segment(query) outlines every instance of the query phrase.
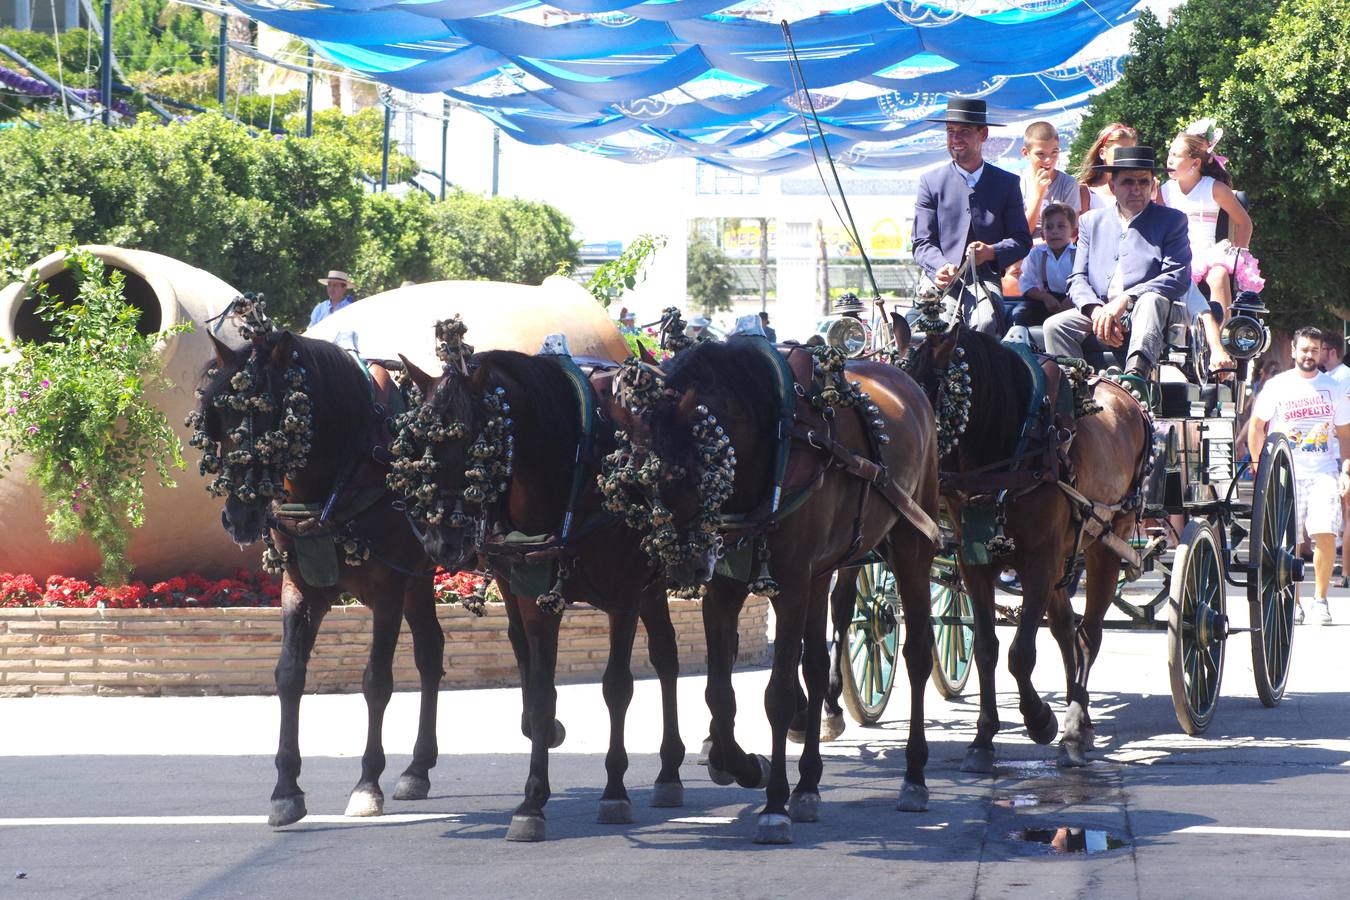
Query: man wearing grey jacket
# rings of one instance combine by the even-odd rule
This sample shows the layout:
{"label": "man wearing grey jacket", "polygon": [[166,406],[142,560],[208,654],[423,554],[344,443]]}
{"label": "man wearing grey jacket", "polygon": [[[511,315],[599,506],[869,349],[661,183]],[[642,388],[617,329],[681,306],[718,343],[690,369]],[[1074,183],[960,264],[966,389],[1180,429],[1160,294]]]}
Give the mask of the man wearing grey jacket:
{"label": "man wearing grey jacket", "polygon": [[1107,168],[1116,207],[1090,211],[1081,218],[1074,270],[1068,280],[1069,296],[1076,307],[1048,318],[1043,329],[1048,353],[1081,358],[1083,342],[1090,333],[1105,347],[1126,346],[1126,375],[1147,381],[1163,350],[1164,334],[1174,301],[1185,300],[1190,286],[1191,254],[1185,213],[1153,203],[1155,158],[1153,148],[1140,147],[1118,148]]}

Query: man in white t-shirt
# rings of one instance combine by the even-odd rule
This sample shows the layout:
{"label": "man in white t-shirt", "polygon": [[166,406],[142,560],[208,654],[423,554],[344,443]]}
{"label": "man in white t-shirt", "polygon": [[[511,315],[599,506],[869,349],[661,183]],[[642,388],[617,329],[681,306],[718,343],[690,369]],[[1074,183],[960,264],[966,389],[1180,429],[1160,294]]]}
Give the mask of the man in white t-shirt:
{"label": "man in white t-shirt", "polygon": [[[1350,368],[1343,364],[1344,352],[1344,338],[1339,332],[1327,330],[1323,332],[1322,368],[1326,376],[1340,384],[1342,394],[1350,396]],[[1350,501],[1348,497],[1342,504],[1343,530],[1339,538],[1341,546],[1341,576],[1338,587],[1345,588],[1350,587],[1350,516],[1346,515]]]}
{"label": "man in white t-shirt", "polygon": [[[1315,578],[1314,620],[1323,625],[1332,623],[1326,598],[1335,559],[1335,539],[1341,533],[1342,499],[1350,490],[1350,459],[1343,459],[1342,446],[1350,453],[1350,398],[1337,382],[1319,371],[1322,354],[1322,333],[1314,327],[1304,327],[1295,332],[1292,349],[1295,367],[1270,379],[1256,397],[1249,427],[1248,443],[1254,459],[1259,459],[1268,431],[1281,432],[1288,438],[1292,451],[1297,502],[1296,528],[1312,541]],[[1298,620],[1304,620],[1300,602]]]}

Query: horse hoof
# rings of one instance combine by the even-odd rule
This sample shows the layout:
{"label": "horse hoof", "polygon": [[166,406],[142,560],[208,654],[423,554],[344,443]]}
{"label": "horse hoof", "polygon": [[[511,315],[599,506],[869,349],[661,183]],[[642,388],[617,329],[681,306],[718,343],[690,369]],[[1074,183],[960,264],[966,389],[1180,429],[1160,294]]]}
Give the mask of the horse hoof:
{"label": "horse hoof", "polygon": [[409,774],[405,774],[400,777],[393,794],[394,800],[422,800],[427,798],[430,788],[429,779]]}
{"label": "horse hoof", "polygon": [[302,793],[289,797],[271,800],[271,810],[268,821],[269,826],[274,828],[287,826],[298,821],[307,815],[304,794]]}
{"label": "horse hoof", "polygon": [[837,739],[844,733],[846,726],[844,718],[842,714],[831,714],[822,719],[821,733],[820,740],[823,742],[831,742]]}
{"label": "horse hoof", "polygon": [[969,748],[960,768],[962,772],[981,774],[992,774],[994,770],[994,762],[995,756],[993,748],[973,747]]}
{"label": "horse hoof", "polygon": [[819,818],[820,795],[815,792],[794,793],[789,800],[788,809],[791,820],[795,822],[817,822]]}
{"label": "horse hoof", "polygon": [[709,778],[716,784],[720,786],[728,786],[735,782],[735,777],[732,773],[717,768],[709,762],[707,768]]}
{"label": "horse hoof", "polygon": [[758,782],[755,786],[756,789],[762,789],[767,788],[770,779],[771,767],[770,760],[763,756],[758,754],[754,754],[754,759],[758,762],[760,770],[760,778]]}
{"label": "horse hoof", "polygon": [[1058,721],[1052,710],[1046,707],[1047,720],[1043,725],[1037,726],[1027,723],[1028,736],[1036,743],[1042,745],[1047,745],[1052,742],[1058,733]]}
{"label": "horse hoof", "polygon": [[597,819],[598,824],[622,825],[634,823],[632,812],[631,802],[625,798],[616,800],[600,800]]}
{"label": "horse hoof", "polygon": [[707,766],[709,761],[709,757],[712,747],[712,739],[705,739],[702,744],[696,763],[699,766]]}
{"label": "horse hoof", "polygon": [[1065,740],[1060,745],[1057,763],[1059,768],[1073,768],[1086,767],[1089,763],[1085,752],[1086,748],[1078,742]]}
{"label": "horse hoof", "polygon": [[381,792],[358,788],[351,793],[344,815],[350,817],[369,817],[382,815],[384,798]]}
{"label": "horse hoof", "polygon": [[775,813],[764,813],[759,815],[756,828],[754,842],[758,844],[792,844],[791,825],[791,819],[786,815]]}
{"label": "horse hoof", "polygon": [[652,797],[651,806],[655,808],[678,808],[684,806],[684,789],[682,783],[678,782],[655,783]]}
{"label": "horse hoof", "polygon": [[564,743],[566,736],[566,730],[561,722],[555,720],[553,730],[552,740],[550,744],[550,749],[556,749]]}
{"label": "horse hoof", "polygon": [[1095,729],[1089,728],[1082,732],[1082,736],[1080,742],[1082,748],[1085,753],[1096,749],[1095,738]]}
{"label": "horse hoof", "polygon": [[546,828],[546,821],[542,816],[520,815],[512,815],[511,823],[506,834],[506,840],[516,842],[540,842],[545,840]]}
{"label": "horse hoof", "polygon": [[909,812],[923,812],[928,810],[929,791],[926,786],[914,783],[906,780],[902,784],[895,808],[900,811]]}
{"label": "horse hoof", "polygon": [[788,741],[798,744],[805,744],[805,731],[800,729],[790,728],[788,729],[787,736]]}

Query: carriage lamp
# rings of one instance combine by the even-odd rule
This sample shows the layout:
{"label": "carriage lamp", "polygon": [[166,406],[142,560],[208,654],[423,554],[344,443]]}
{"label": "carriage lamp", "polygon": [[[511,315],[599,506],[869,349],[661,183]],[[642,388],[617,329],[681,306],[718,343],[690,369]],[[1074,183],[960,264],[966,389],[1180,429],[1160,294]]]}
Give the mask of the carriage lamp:
{"label": "carriage lamp", "polygon": [[840,317],[829,325],[825,336],[826,344],[851,358],[860,357],[870,345],[871,326],[862,319],[863,303],[857,296],[851,293],[845,293],[833,303],[833,312]]}
{"label": "carriage lamp", "polygon": [[1223,327],[1220,338],[1222,345],[1234,358],[1247,360],[1254,358],[1267,350],[1270,346],[1271,334],[1261,321],[1249,315],[1239,313],[1234,315]]}

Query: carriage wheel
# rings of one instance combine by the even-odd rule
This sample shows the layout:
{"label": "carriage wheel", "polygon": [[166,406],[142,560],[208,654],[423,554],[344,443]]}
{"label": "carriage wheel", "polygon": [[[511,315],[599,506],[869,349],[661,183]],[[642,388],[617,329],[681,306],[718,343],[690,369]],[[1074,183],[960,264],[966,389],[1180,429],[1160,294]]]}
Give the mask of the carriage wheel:
{"label": "carriage wheel", "polygon": [[899,657],[900,629],[895,578],[887,565],[879,561],[862,565],[857,572],[854,612],[847,634],[847,656],[845,661],[842,699],[851,716],[861,725],[875,724],[881,717],[889,698]]}
{"label": "carriage wheel", "polygon": [[1168,631],[1169,665],[1173,704],[1179,724],[1187,734],[1194,735],[1204,731],[1212,719],[1218,700],[1225,644],[1228,633],[1223,565],[1212,526],[1205,520],[1192,520],[1186,527],[1174,559],[1171,582],[1171,599]]}
{"label": "carriage wheel", "polygon": [[937,562],[934,567],[930,588],[934,635],[932,682],[945,699],[955,698],[962,693],[969,677],[973,658],[974,630],[974,612],[972,600],[962,587],[957,569]]}
{"label": "carriage wheel", "polygon": [[1297,552],[1295,482],[1289,446],[1282,434],[1268,436],[1261,455],[1253,496],[1247,587],[1251,621],[1252,658],[1258,696],[1265,707],[1274,707],[1282,699],[1288,678],[1294,628],[1297,571],[1302,567]]}

